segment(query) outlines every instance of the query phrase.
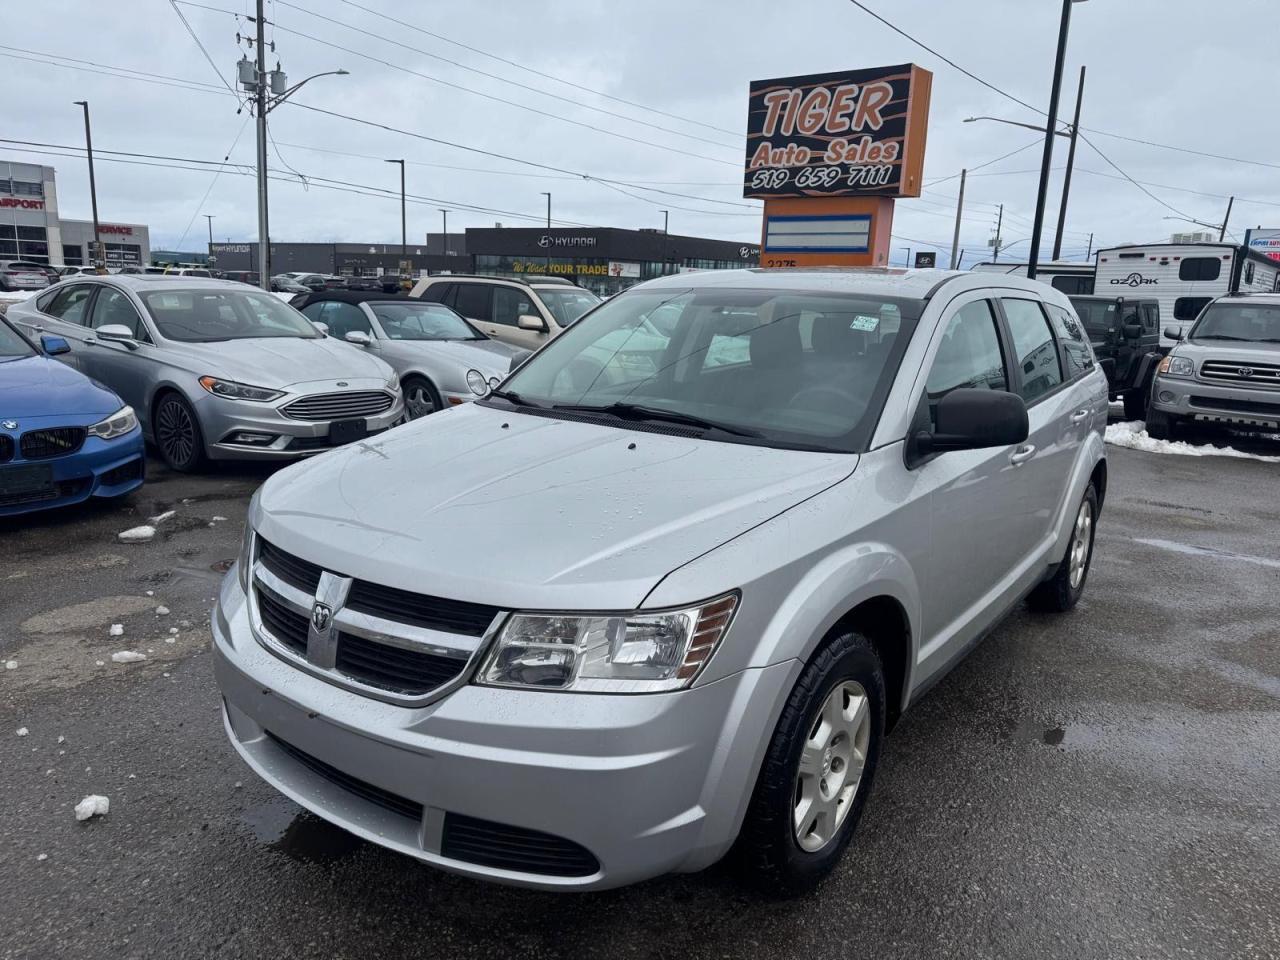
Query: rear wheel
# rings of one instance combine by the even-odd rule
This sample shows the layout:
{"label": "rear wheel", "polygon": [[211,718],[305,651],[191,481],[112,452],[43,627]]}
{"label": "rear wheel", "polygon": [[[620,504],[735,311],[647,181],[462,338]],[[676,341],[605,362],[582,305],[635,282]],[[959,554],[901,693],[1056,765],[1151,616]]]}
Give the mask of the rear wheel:
{"label": "rear wheel", "polygon": [[883,667],[875,650],[866,636],[850,631],[832,637],[802,672],[782,712],[767,751],[735,850],[751,871],[751,879],[775,891],[800,892],[814,885],[833,869],[849,843],[872,785],[885,727],[886,701]]}
{"label": "rear wheel", "polygon": [[405,400],[406,411],[409,419],[417,419],[435,412],[441,409],[442,404],[440,396],[433,384],[425,378],[418,376],[409,376],[402,383]]}
{"label": "rear wheel", "polygon": [[205,460],[203,435],[194,411],[188,402],[179,394],[170,392],[164,395],[156,405],[154,428],[155,441],[163,460],[170,468],[180,472],[191,472],[199,468]]}
{"label": "rear wheel", "polygon": [[1027,599],[1033,608],[1048,612],[1066,612],[1074,607],[1083,593],[1091,563],[1098,513],[1097,493],[1092,482],[1086,490],[1076,515],[1065,556],[1050,578],[1035,588]]}

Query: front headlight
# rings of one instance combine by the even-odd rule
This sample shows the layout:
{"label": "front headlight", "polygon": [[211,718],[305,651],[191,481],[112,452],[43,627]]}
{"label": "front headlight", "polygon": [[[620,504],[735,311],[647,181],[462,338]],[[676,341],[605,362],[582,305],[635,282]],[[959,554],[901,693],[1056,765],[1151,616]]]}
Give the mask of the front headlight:
{"label": "front headlight", "polygon": [[486,685],[599,693],[652,693],[687,688],[708,660],[727,630],[739,600],[735,593],[687,609],[621,614],[549,614],[515,613],[507,620],[477,675],[477,682]]}
{"label": "front headlight", "polygon": [[484,396],[488,391],[488,385],[486,379],[482,373],[475,369],[469,369],[466,375],[466,381],[470,391],[478,396]]}
{"label": "front headlight", "polygon": [[1178,377],[1194,377],[1194,363],[1189,358],[1171,355],[1167,355],[1162,361],[1158,369],[1159,374]]}
{"label": "front headlight", "polygon": [[88,434],[102,439],[109,440],[132,432],[138,423],[137,419],[132,407],[126,405],[106,419],[87,427]]}
{"label": "front headlight", "polygon": [[217,396],[228,399],[261,402],[268,402],[284,396],[284,392],[220,379],[210,376],[201,376],[199,380],[200,385],[207,391]]}

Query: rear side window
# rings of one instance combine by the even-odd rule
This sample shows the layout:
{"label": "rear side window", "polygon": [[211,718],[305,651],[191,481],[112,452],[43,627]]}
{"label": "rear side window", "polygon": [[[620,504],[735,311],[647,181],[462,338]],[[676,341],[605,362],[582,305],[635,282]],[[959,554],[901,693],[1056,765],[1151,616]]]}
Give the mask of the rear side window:
{"label": "rear side window", "polygon": [[1212,281],[1219,279],[1221,268],[1221,260],[1215,257],[1191,257],[1181,260],[1179,267],[1179,279],[1183,281]]}
{"label": "rear side window", "polygon": [[93,287],[85,284],[75,284],[59,292],[50,305],[46,312],[50,315],[69,323],[85,325],[87,321],[86,310],[88,301],[93,291]]}
{"label": "rear side window", "polygon": [[423,293],[421,299],[425,301],[432,302],[450,304],[452,303],[452,296],[457,285],[453,283],[440,283],[429,285]]}
{"label": "rear side window", "polygon": [[986,301],[978,301],[961,308],[948,323],[927,380],[926,393],[931,424],[936,427],[936,410],[938,402],[948,393],[957,388],[981,388],[1004,391],[1008,389],[1008,380],[991,305]]}
{"label": "rear side window", "polygon": [[1093,278],[1086,276],[1060,275],[1052,278],[1051,286],[1069,296],[1082,295],[1090,295],[1093,291]]}
{"label": "rear side window", "polygon": [[491,320],[492,315],[491,306],[491,298],[492,288],[484,284],[472,283],[460,283],[453,308],[463,316],[469,319],[487,322]]}
{"label": "rear side window", "polygon": [[1067,376],[1070,379],[1088,372],[1093,367],[1094,361],[1091,347],[1082,325],[1076,316],[1070,312],[1052,304],[1045,305],[1054,330],[1063,346]]}
{"label": "rear side window", "polygon": [[1002,303],[1014,343],[1015,361],[1020,371],[1020,394],[1026,402],[1031,403],[1051,391],[1064,381],[1056,343],[1045,315],[1037,301],[1018,299],[1003,299]]}
{"label": "rear side window", "polygon": [[1180,297],[1175,302],[1173,310],[1174,318],[1179,321],[1186,322],[1193,321],[1210,301],[1210,297]]}

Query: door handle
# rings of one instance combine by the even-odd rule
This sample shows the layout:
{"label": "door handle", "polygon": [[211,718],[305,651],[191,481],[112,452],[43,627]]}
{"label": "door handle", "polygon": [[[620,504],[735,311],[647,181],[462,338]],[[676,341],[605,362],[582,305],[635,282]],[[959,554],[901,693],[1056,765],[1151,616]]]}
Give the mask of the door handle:
{"label": "door handle", "polygon": [[1012,465],[1018,466],[1030,460],[1034,455],[1037,449],[1034,444],[1026,444],[1015,449],[1010,455],[1009,459]]}
{"label": "door handle", "polygon": [[1089,416],[1090,411],[1086,409],[1075,411],[1070,417],[1070,422],[1074,425],[1081,423]]}

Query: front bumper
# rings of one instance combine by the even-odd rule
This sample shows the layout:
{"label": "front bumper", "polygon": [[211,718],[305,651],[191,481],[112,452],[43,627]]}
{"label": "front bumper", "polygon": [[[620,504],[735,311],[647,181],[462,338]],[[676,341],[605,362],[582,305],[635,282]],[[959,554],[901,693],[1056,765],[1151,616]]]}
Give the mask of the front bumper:
{"label": "front bumper", "polygon": [[29,463],[43,463],[51,466],[54,483],[54,496],[38,499],[6,502],[5,498],[0,498],[0,516],[15,515],[67,506],[87,500],[92,497],[111,498],[125,495],[143,484],[145,477],[145,449],[141,428],[136,428],[132,433],[110,440],[89,437],[75,454],[36,461],[11,461],[4,466]]}
{"label": "front bumper", "polygon": [[[215,674],[224,697],[224,723],[235,750],[265,781],[320,816],[364,838],[449,871],[498,882],[552,890],[611,888],[668,872],[702,869],[724,856],[736,836],[776,714],[800,667],[795,661],[747,671],[675,694],[611,696],[497,689],[466,684],[425,707],[407,708],[363,697],[294,668],[263,648],[250,632],[246,601],[233,569],[224,582],[212,624]],[[570,876],[486,865],[474,846],[459,851],[445,838],[451,818],[477,820],[565,840],[589,853],[593,867]]]}
{"label": "front bumper", "polygon": [[1280,429],[1280,391],[1232,384],[1209,383],[1199,379],[1158,375],[1154,380],[1151,399],[1151,408],[1170,416],[1209,422]]}
{"label": "front bumper", "polygon": [[[334,447],[328,440],[331,421],[296,420],[281,412],[282,407],[299,399],[299,395],[291,394],[274,403],[231,400],[203,392],[195,399],[195,407],[205,438],[207,455],[214,460],[290,460],[323,452]],[[391,406],[382,413],[364,418],[368,435],[374,435],[401,423],[405,418],[403,396],[397,391]],[[353,380],[353,389],[388,391],[387,384],[377,381],[366,384]],[[237,434],[255,434],[271,438],[265,443],[238,442]]]}

